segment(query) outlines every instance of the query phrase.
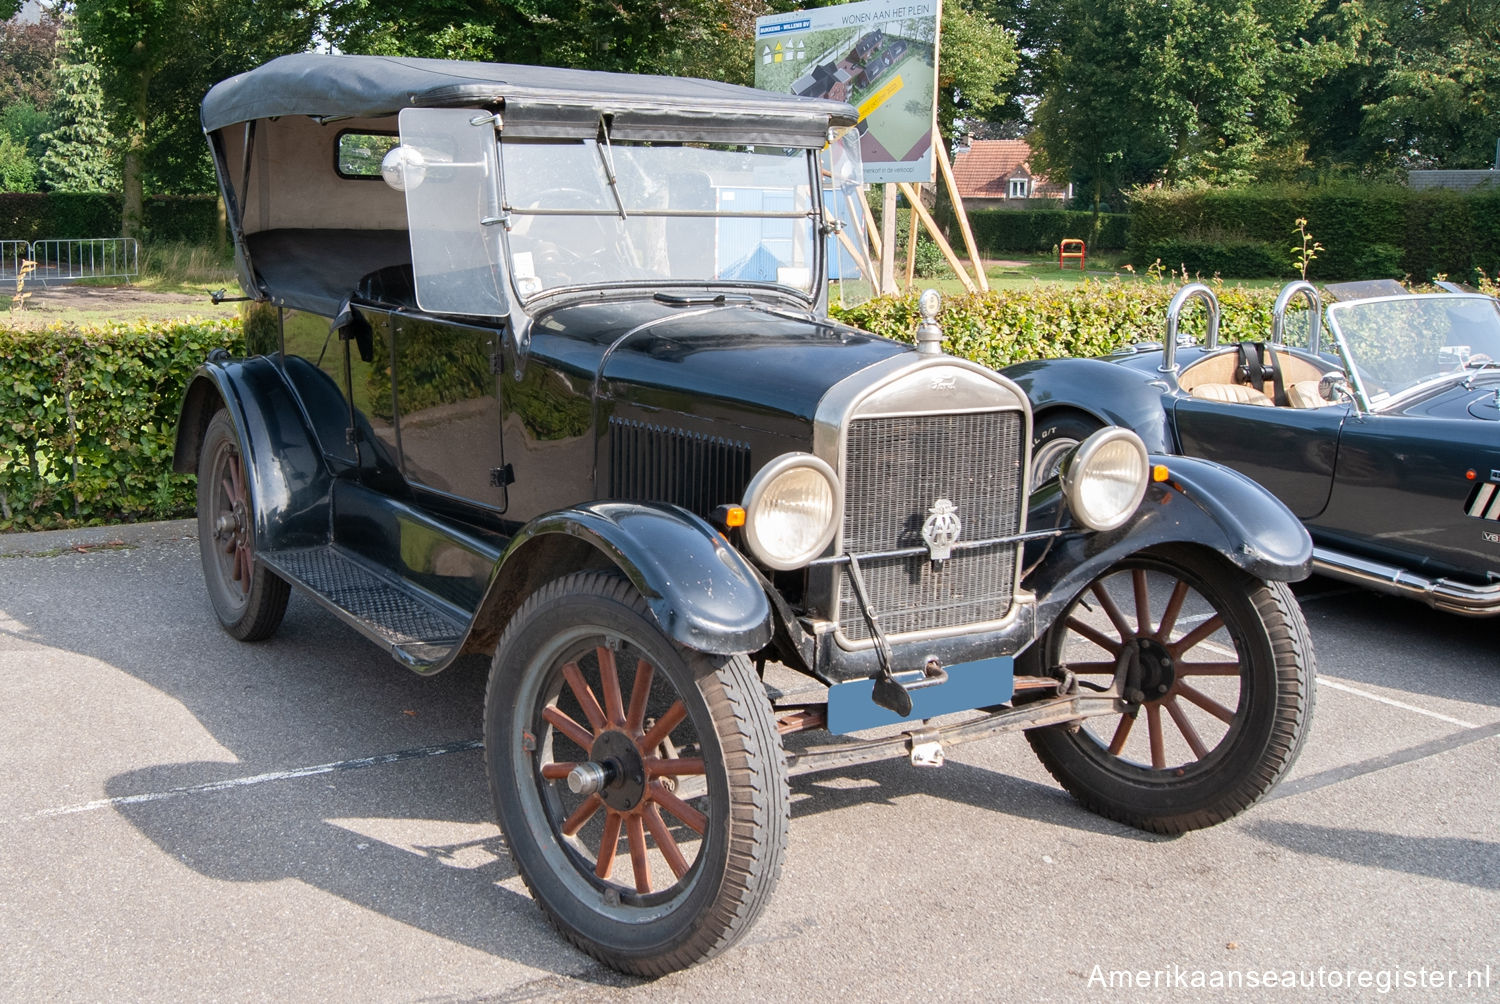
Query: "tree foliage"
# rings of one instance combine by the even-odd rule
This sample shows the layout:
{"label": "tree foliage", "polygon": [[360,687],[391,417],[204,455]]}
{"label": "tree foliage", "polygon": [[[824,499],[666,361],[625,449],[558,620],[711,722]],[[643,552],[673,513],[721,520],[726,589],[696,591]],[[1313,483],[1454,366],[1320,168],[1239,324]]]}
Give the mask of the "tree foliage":
{"label": "tree foliage", "polygon": [[1289,138],[1297,101],[1313,82],[1347,62],[1353,52],[1346,37],[1328,37],[1313,29],[1319,7],[1311,0],[1055,0],[1057,36],[1052,51],[1042,60],[1042,95],[1035,119],[1038,159],[1054,177],[1068,177],[1087,191],[1096,205],[1129,185],[1197,179],[1222,182],[1247,181],[1258,153]]}
{"label": "tree foliage", "polygon": [[5,21],[5,2],[0,0],[0,108],[19,102],[26,102],[36,108],[45,108],[50,103],[54,84],[54,62],[58,25],[54,18],[45,15],[37,24],[24,24],[17,20]]}
{"label": "tree foliage", "polygon": [[119,190],[119,176],[114,153],[115,141],[103,115],[104,100],[98,67],[90,59],[72,26],[65,21],[59,40],[56,68],[58,83],[51,111],[54,128],[40,138],[45,151],[40,158],[40,177],[44,187],[60,192],[102,192]]}

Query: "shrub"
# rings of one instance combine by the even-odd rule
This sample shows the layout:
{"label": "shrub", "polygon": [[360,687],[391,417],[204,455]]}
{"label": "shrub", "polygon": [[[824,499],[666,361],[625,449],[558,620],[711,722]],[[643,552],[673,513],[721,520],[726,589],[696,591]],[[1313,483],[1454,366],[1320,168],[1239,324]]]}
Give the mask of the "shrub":
{"label": "shrub", "polygon": [[[1170,283],[1086,280],[1075,286],[1052,284],[945,298],[940,321],[945,333],[944,350],[996,369],[1028,359],[1103,355],[1134,341],[1160,341],[1164,333],[1166,306],[1179,287]],[[1219,284],[1215,291],[1221,306],[1221,339],[1229,341],[1264,339],[1269,334],[1276,289],[1253,290]],[[877,298],[860,305],[833,311],[841,320],[874,333],[909,342],[919,317],[916,293],[903,296]],[[1181,332],[1203,336],[1206,312],[1196,306],[1183,313]]]}
{"label": "shrub", "polygon": [[[999,257],[1006,253],[1045,253],[1066,238],[1084,239],[1090,252],[1125,249],[1127,241],[1129,217],[1122,214],[1104,214],[1098,217],[1098,228],[1092,213],[1060,210],[1010,210],[993,209],[969,211],[968,218],[981,254],[988,257]],[[947,228],[957,236],[955,225]]]}
{"label": "shrub", "polygon": [[1141,245],[1132,256],[1133,264],[1147,266],[1158,261],[1168,268],[1198,275],[1217,275],[1236,278],[1272,277],[1286,275],[1288,271],[1287,256],[1281,246],[1243,239],[1232,239],[1215,241],[1174,238]]}
{"label": "shrub", "polygon": [[[1182,238],[1257,241],[1279,249],[1289,247],[1294,221],[1302,217],[1325,249],[1309,270],[1309,278],[1322,281],[1408,275],[1420,282],[1440,273],[1472,281],[1478,269],[1493,274],[1500,266],[1500,190],[1491,189],[1465,193],[1442,190],[1415,191],[1399,186],[1348,182],[1315,188],[1275,186],[1220,190],[1202,188],[1138,191],[1133,195],[1129,243],[1133,261],[1151,261],[1145,250],[1162,241]],[[1289,277],[1293,274],[1290,254],[1277,253],[1283,265],[1273,274]]]}
{"label": "shrub", "polygon": [[110,521],[165,518],[193,511],[193,479],[170,472],[178,410],[189,377],[213,348],[243,351],[239,322],[156,321],[76,329],[56,327],[32,331],[0,330],[0,357],[9,360],[0,376],[0,530],[49,528]]}
{"label": "shrub", "polygon": [[[0,240],[88,239],[118,235],[121,227],[121,199],[119,195],[104,193],[0,193]],[[213,196],[152,196],[145,201],[146,231],[149,239],[200,244],[218,244],[219,227],[218,200]]]}

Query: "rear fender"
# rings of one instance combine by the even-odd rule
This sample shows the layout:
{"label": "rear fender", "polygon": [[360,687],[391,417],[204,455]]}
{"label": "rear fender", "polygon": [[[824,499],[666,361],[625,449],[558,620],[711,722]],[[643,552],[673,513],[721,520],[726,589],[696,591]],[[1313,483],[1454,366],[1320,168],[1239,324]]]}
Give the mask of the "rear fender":
{"label": "rear fender", "polygon": [[623,573],[644,598],[663,632],[681,645],[711,654],[736,654],[758,651],[771,641],[773,626],[770,602],[745,558],[703,519],[679,507],[627,502],[594,502],[540,516],[524,527],[513,539],[497,567],[475,620],[466,651],[492,651],[502,627],[526,597],[547,581],[576,570],[613,566]]}
{"label": "rear fender", "polygon": [[[1298,581],[1312,572],[1312,543],[1305,528],[1278,499],[1241,474],[1210,462],[1181,457],[1152,456],[1150,462],[1168,467],[1168,480],[1152,483],[1132,519],[1119,529],[1105,533],[1071,532],[1047,545],[1034,543],[1028,548],[1027,563],[1036,565],[1025,582],[1038,595],[1038,624],[1050,624],[1067,603],[1110,566],[1133,553],[1164,544],[1195,544],[1215,551],[1252,576],[1269,581]],[[1055,480],[1033,494],[1028,526],[1037,529],[1057,524],[1063,503]]]}
{"label": "rear fender", "polygon": [[227,412],[239,436],[254,515],[257,547],[267,550],[323,542],[328,538],[331,479],[320,448],[301,407],[274,363],[263,356],[240,361],[212,360],[198,369],[185,392],[177,432],[173,469],[180,473],[196,473],[204,433],[214,414],[221,408]]}
{"label": "rear fender", "polygon": [[1174,453],[1166,407],[1162,398],[1169,387],[1160,374],[1093,359],[1059,359],[1026,362],[1006,368],[1001,372],[1021,386],[1033,406],[1034,428],[1041,428],[1049,412],[1063,410],[1083,413],[1106,425],[1118,425],[1131,429],[1140,435],[1149,452]]}

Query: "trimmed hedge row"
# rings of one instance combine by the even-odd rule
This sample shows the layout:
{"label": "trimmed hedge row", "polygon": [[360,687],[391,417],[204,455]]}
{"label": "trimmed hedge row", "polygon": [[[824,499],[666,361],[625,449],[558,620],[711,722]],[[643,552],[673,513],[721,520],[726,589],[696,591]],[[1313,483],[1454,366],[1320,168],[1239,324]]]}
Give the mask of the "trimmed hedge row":
{"label": "trimmed hedge row", "polygon": [[0,329],[0,357],[8,361],[0,372],[0,530],[46,529],[82,524],[164,518],[192,512],[194,502],[193,479],[170,472],[178,411],[188,379],[212,349],[223,347],[237,353],[244,350],[238,321],[156,321],[78,329],[59,327],[27,331]]}
{"label": "trimmed hedge row", "polygon": [[[86,239],[114,236],[121,230],[122,201],[120,195],[103,193],[0,193],[0,240]],[[153,196],[146,199],[145,224],[149,237],[156,241],[189,243],[210,246],[217,244],[219,229],[217,196]]]}
{"label": "trimmed hedge row", "polygon": [[[1164,335],[1166,306],[1180,287],[1169,283],[1086,280],[1076,285],[1055,284],[946,297],[939,321],[944,331],[943,350],[996,369],[1030,359],[1104,355],[1124,345],[1141,341],[1160,341]],[[1277,290],[1215,285],[1221,308],[1221,339],[1228,341],[1264,339],[1268,335]],[[920,318],[916,292],[905,296],[878,298],[852,308],[837,308],[832,312],[844,322],[887,337],[909,342]],[[1197,305],[1182,314],[1180,331],[1203,337],[1207,313]]]}
{"label": "trimmed hedge row", "polygon": [[[1047,253],[1067,237],[1086,240],[1088,251],[1123,250],[1127,244],[1130,217],[1123,214],[1103,214],[1098,217],[1100,229],[1094,230],[1095,218],[1092,213],[1060,210],[1014,210],[990,209],[969,211],[968,216],[980,253],[988,257],[997,257],[1005,253]],[[949,227],[954,239],[959,239],[956,225]]]}
{"label": "trimmed hedge row", "polygon": [[[1291,248],[1297,243],[1296,219],[1307,219],[1307,228],[1325,248],[1311,264],[1308,277],[1320,281],[1408,275],[1421,282],[1440,274],[1471,282],[1477,269],[1493,276],[1500,270],[1500,190],[1492,189],[1463,193],[1446,190],[1415,191],[1401,186],[1343,184],[1319,188],[1267,187],[1227,190],[1196,189],[1140,191],[1133,196],[1129,246],[1132,262],[1144,266],[1159,258],[1170,269],[1186,264],[1189,271],[1249,277],[1257,275],[1293,276]],[[1157,253],[1167,240],[1224,246],[1232,243],[1259,242],[1276,261],[1274,270],[1258,272],[1218,270]]]}

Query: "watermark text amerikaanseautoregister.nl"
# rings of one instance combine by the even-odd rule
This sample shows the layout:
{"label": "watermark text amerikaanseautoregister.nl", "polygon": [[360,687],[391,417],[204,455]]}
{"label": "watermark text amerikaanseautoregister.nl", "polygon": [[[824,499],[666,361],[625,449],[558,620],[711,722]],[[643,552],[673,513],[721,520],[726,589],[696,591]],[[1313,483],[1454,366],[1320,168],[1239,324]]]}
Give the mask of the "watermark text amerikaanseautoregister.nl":
{"label": "watermark text amerikaanseautoregister.nl", "polygon": [[1375,968],[1210,968],[1173,966],[1150,969],[1115,969],[1096,964],[1088,974],[1087,986],[1094,990],[1193,989],[1363,989],[1386,993],[1396,990],[1480,990],[1500,987],[1500,974],[1489,963],[1480,967],[1394,966]]}

